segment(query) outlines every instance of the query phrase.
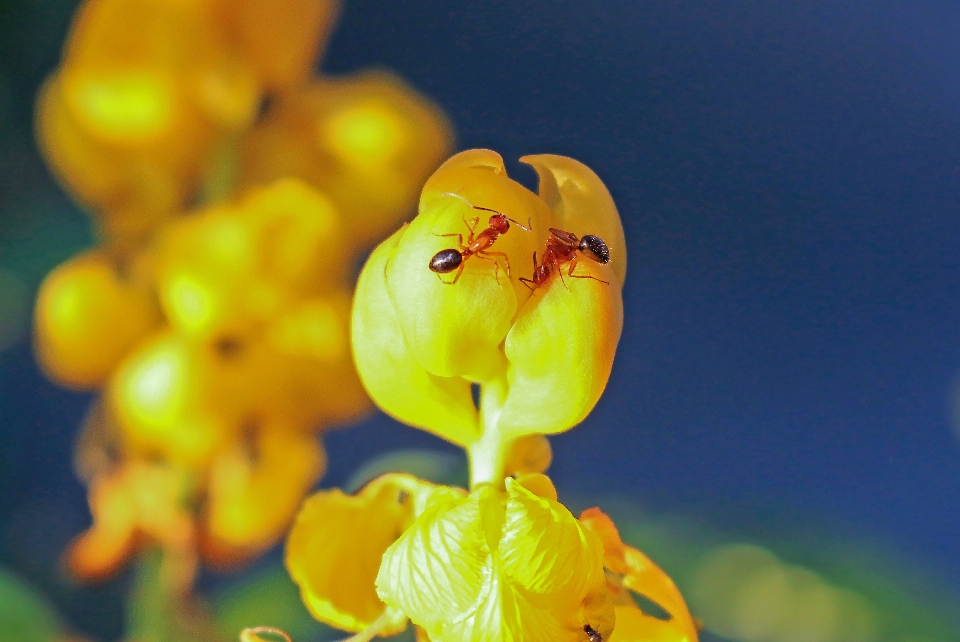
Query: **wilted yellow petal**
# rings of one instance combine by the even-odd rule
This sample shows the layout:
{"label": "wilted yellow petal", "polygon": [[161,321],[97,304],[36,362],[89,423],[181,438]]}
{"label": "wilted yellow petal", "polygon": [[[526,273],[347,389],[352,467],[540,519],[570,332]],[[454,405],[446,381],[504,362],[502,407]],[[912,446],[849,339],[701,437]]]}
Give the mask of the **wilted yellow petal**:
{"label": "wilted yellow petal", "polygon": [[469,382],[458,378],[444,378],[431,374],[418,363],[407,344],[387,290],[385,271],[387,262],[405,230],[403,228],[378,247],[368,260],[358,282],[352,321],[352,341],[357,368],[366,389],[381,408],[401,421],[432,432],[461,445],[474,441],[478,435],[477,412],[472,400]]}
{"label": "wilted yellow petal", "polygon": [[685,631],[680,628],[675,620],[661,620],[645,614],[634,605],[616,605],[616,627],[607,642],[697,642],[696,632]]}
{"label": "wilted yellow petal", "polygon": [[184,499],[188,490],[183,475],[174,468],[129,459],[113,469],[98,474],[91,483],[88,496],[94,525],[74,540],[66,554],[66,561],[71,571],[83,579],[103,579],[116,571],[137,548],[147,543],[156,544],[177,554],[183,554],[194,546],[194,524]]}
{"label": "wilted yellow petal", "polygon": [[[566,286],[557,277],[536,290],[520,312],[506,339],[505,354],[511,365],[508,376],[509,392],[497,425],[507,435],[562,432],[582,421],[595,405],[607,383],[623,322],[622,298],[617,284],[607,284],[591,279],[566,278]],[[610,268],[585,260],[581,272],[609,281],[611,276]]]}
{"label": "wilted yellow petal", "polygon": [[489,642],[520,640],[551,642],[580,640],[585,636],[583,626],[588,623],[607,637],[613,627],[613,606],[605,599],[601,544],[560,503],[534,495],[514,480],[507,479],[505,493],[485,484],[465,498],[439,502],[429,509],[386,551],[376,584],[382,600],[406,613],[414,623],[424,628],[433,642]]}
{"label": "wilted yellow petal", "polygon": [[[670,577],[639,550],[623,544],[616,527],[612,520],[597,507],[584,510],[579,519],[585,527],[599,536],[604,548],[604,565],[612,574],[608,587],[617,606],[617,626],[614,639],[624,642],[639,642],[649,640],[660,642],[698,642],[697,629],[681,594]],[[670,615],[669,620],[662,620],[652,615],[643,613],[630,594],[630,590],[654,602]]]}

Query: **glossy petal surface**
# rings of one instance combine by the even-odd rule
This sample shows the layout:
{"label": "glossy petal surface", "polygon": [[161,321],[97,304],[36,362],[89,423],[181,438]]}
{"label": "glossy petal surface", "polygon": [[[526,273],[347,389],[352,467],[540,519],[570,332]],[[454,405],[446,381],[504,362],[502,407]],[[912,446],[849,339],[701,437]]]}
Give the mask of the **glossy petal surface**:
{"label": "glossy petal surface", "polygon": [[583,625],[588,622],[607,636],[613,627],[613,608],[603,598],[602,550],[598,540],[581,526],[560,503],[535,495],[513,480],[507,480],[506,493],[484,485],[466,497],[438,503],[428,510],[387,550],[377,581],[378,592],[384,601],[401,609],[436,642],[491,641],[511,640],[576,641],[583,637]]}

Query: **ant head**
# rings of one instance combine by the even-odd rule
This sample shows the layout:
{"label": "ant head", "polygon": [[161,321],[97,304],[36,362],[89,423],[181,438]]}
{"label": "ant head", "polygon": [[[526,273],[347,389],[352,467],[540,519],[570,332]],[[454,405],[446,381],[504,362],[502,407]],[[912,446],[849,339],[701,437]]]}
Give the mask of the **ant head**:
{"label": "ant head", "polygon": [[498,213],[491,216],[489,220],[489,227],[501,234],[506,233],[509,229],[509,218],[503,214]]}
{"label": "ant head", "polygon": [[602,264],[606,264],[610,262],[610,255],[609,250],[604,241],[598,237],[593,235],[584,235],[579,242],[578,250],[590,259]]}

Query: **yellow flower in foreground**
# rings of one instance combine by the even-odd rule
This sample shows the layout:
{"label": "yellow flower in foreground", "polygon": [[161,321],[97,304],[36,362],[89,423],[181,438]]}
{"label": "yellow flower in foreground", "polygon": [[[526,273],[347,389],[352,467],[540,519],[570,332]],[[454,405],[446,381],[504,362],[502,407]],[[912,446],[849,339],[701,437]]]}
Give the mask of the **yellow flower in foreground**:
{"label": "yellow flower in foreground", "polygon": [[428,484],[408,475],[387,474],[371,482],[356,496],[345,495],[338,489],[318,492],[306,501],[289,536],[286,551],[286,564],[292,578],[300,587],[303,600],[309,611],[319,620],[337,628],[354,632],[366,629],[378,622],[382,627],[385,614],[389,620],[380,632],[385,635],[398,632],[405,627],[406,617],[385,613],[385,606],[376,593],[375,582],[383,554],[418,516],[435,503],[465,494],[461,490]]}
{"label": "yellow flower in foreground", "polygon": [[[598,535],[604,545],[604,565],[607,570],[608,590],[616,607],[617,627],[609,641],[614,642],[697,642],[697,629],[682,596],[672,580],[655,564],[640,551],[623,543],[612,520],[597,508],[590,508],[581,514],[580,521],[590,530]],[[660,606],[671,617],[665,620],[644,612],[630,594],[639,594]]]}
{"label": "yellow flower in foreground", "polygon": [[[501,482],[509,442],[524,435],[558,433],[582,421],[594,406],[607,383],[622,325],[621,289],[626,269],[625,243],[618,213],[604,185],[590,169],[569,158],[546,155],[524,157],[540,174],[540,197],[507,177],[500,156],[488,150],[473,150],[452,157],[429,179],[421,196],[419,216],[375,249],[360,277],[353,312],[353,345],[359,373],[370,394],[384,410],[405,422],[432,432],[471,451],[474,481]],[[484,227],[489,213],[473,209],[470,205],[495,209],[533,229],[527,232],[513,225],[490,250],[505,253],[511,269],[502,257],[469,257],[456,284],[446,283],[428,268],[437,251],[457,247],[457,239],[440,235],[468,234],[467,221],[479,216],[477,231]],[[605,240],[613,260],[607,264],[581,259],[574,274],[593,278],[569,278],[569,264],[560,265],[562,271],[531,292],[517,277],[532,274],[530,258],[535,250],[542,255],[551,227],[581,236],[594,234]],[[470,392],[473,382],[482,386],[479,414]]]}
{"label": "yellow flower in foreground", "polygon": [[453,497],[433,503],[386,552],[377,579],[377,591],[384,602],[399,609],[425,630],[433,642],[490,642],[513,641],[573,642],[584,639],[587,625],[607,639],[614,627],[614,612],[606,588],[602,562],[603,550],[599,539],[576,520],[557,500],[551,483],[543,475],[532,475],[529,480],[506,479],[506,492],[484,484],[466,497]]}

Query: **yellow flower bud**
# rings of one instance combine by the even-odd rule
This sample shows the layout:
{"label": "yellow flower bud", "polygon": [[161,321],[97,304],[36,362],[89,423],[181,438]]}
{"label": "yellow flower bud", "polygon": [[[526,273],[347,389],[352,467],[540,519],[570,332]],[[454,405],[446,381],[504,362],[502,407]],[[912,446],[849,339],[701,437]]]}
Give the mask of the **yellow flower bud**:
{"label": "yellow flower bud", "polygon": [[[456,489],[435,486],[407,475],[387,474],[371,482],[355,496],[344,495],[339,489],[318,492],[306,501],[290,533],[286,550],[286,564],[292,578],[299,585],[304,603],[313,616],[324,623],[348,631],[362,631],[384,615],[385,606],[376,593],[375,581],[383,554],[416,517],[433,505],[464,494]],[[380,631],[384,636],[396,633],[405,628],[406,620],[402,618]]]}
{"label": "yellow flower bud", "polygon": [[449,123],[439,109],[395,76],[386,72],[366,72],[349,77],[319,79],[279,96],[266,115],[244,139],[240,163],[241,183],[245,185],[266,183],[282,177],[293,176],[304,179],[335,201],[348,222],[342,233],[355,243],[366,244],[383,238],[414,205],[418,188],[453,145]]}
{"label": "yellow flower bud", "polygon": [[[485,484],[466,497],[454,497],[434,503],[385,551],[377,580],[377,593],[386,604],[397,608],[425,630],[433,642],[493,642],[519,640],[551,642],[584,640],[587,625],[607,639],[614,628],[614,609],[607,596],[602,561],[602,543],[552,497],[540,497],[514,479],[507,479],[505,493]],[[553,491],[548,479],[546,485],[532,484]]]}
{"label": "yellow flower bud", "polygon": [[552,460],[552,449],[548,439],[544,435],[533,434],[516,439],[511,445],[504,472],[508,475],[515,475],[544,473],[549,467]]}
{"label": "yellow flower bud", "polygon": [[191,467],[203,466],[238,433],[240,425],[238,404],[243,401],[230,395],[231,373],[210,349],[195,345],[175,333],[163,332],[148,342],[124,361],[110,379],[106,392],[107,406],[119,425],[123,442],[133,452],[149,456],[160,456],[175,463]]}
{"label": "yellow flower bud", "polygon": [[[362,272],[354,305],[353,342],[359,372],[373,399],[390,414],[470,449],[475,468],[474,481],[498,481],[503,478],[507,445],[523,435],[558,433],[580,422],[596,404],[609,376],[622,324],[621,290],[626,261],[622,229],[610,196],[592,170],[571,159],[553,156],[525,157],[542,175],[539,198],[506,176],[501,157],[489,150],[473,150],[453,156],[428,180],[421,197],[419,216],[376,249]],[[612,261],[592,260],[588,252],[578,250],[575,272],[573,260],[557,261],[551,276],[529,287],[518,278],[533,272],[529,259],[535,250],[542,259],[552,228],[575,235],[604,234]],[[463,253],[461,246],[485,233],[491,213],[476,207],[498,210],[514,222],[489,247]],[[461,265],[452,276],[432,272],[432,258],[444,249],[458,251]],[[469,393],[472,382],[482,386],[479,414]]]}
{"label": "yellow flower bud", "polygon": [[93,388],[101,385],[128,351],[160,323],[159,310],[148,288],[143,284],[121,276],[115,263],[102,251],[90,251],[75,257],[53,270],[45,279],[38,294],[35,316],[35,337],[37,357],[48,376],[65,385],[81,388]]}
{"label": "yellow flower bud", "polygon": [[[167,158],[116,149],[105,145],[81,127],[75,114],[69,109],[63,93],[63,84],[59,74],[50,77],[40,90],[37,107],[37,135],[41,150],[52,169],[82,203],[96,208],[105,234],[124,238],[137,238],[172,214],[186,198],[193,184],[189,178],[190,168],[178,166]],[[195,139],[188,132],[184,147],[189,148]]]}
{"label": "yellow flower bud", "polygon": [[328,199],[299,180],[287,179],[253,191],[236,205],[218,205],[177,221],[164,232],[156,247],[158,289],[164,310],[173,325],[193,336],[205,338],[243,336],[272,319],[304,295],[329,291],[345,282],[349,258],[338,246],[340,229],[336,209]]}
{"label": "yellow flower bud", "polygon": [[313,430],[321,423],[326,425],[356,420],[371,409],[371,403],[356,373],[349,342],[350,296],[344,291],[330,296],[306,299],[288,309],[269,324],[262,339],[252,346],[253,354],[249,362],[251,388],[249,397],[258,416],[277,419]]}
{"label": "yellow flower bud", "polygon": [[286,88],[304,79],[311,72],[320,51],[336,20],[340,7],[340,0],[221,0],[221,18],[228,32],[235,37],[250,64],[254,67],[267,88],[276,90]]}
{"label": "yellow flower bud", "polygon": [[214,0],[175,2],[160,0],[87,0],[77,12],[64,52],[63,63],[42,89],[37,106],[37,135],[48,162],[84,205],[92,208],[107,234],[134,243],[159,221],[180,210],[199,188],[215,150],[230,136],[248,127],[255,119],[262,95],[262,80],[234,39],[239,37],[217,20]]}
{"label": "yellow flower bud", "polygon": [[279,539],[285,532],[300,506],[302,499],[318,480],[325,465],[324,451],[317,439],[284,426],[268,425],[260,428],[246,440],[238,441],[215,457],[209,473],[202,534],[204,558],[217,560],[221,565],[232,564],[260,553]]}

